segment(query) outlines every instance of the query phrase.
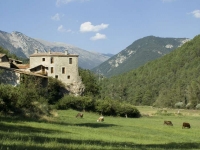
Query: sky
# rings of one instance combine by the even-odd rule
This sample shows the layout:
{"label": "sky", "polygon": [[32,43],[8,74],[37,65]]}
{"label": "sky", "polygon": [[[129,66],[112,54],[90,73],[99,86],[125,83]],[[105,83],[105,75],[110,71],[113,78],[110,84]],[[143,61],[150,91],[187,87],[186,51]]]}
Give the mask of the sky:
{"label": "sky", "polygon": [[192,39],[193,38],[200,33],[200,0],[0,0],[0,30],[10,33],[17,31],[22,33],[30,37],[52,42],[60,42],[72,45],[88,51],[116,54],[123,50],[135,41],[141,38],[152,35],[159,37],[188,38]]}

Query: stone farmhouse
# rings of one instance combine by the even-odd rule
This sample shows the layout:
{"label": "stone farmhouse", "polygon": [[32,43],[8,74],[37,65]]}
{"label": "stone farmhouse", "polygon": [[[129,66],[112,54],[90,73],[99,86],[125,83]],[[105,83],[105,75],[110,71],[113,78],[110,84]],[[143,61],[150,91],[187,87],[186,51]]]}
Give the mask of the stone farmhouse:
{"label": "stone farmhouse", "polygon": [[84,86],[79,75],[78,68],[78,55],[74,54],[69,54],[67,50],[66,49],[65,53],[59,52],[51,52],[51,51],[44,53],[40,53],[36,49],[34,54],[30,55],[30,64],[22,64],[22,62],[17,60],[11,59],[10,59],[4,54],[0,54],[0,83],[6,83],[11,84],[15,86],[20,83],[20,79],[23,74],[34,76],[38,78],[42,78],[46,86],[48,83],[48,77],[52,77],[57,79],[61,81],[61,82],[65,84],[67,90],[71,93],[76,95],[80,95],[83,91],[84,90]]}
{"label": "stone farmhouse", "polygon": [[69,54],[66,49],[65,53],[57,52],[53,52],[49,51],[48,53],[38,53],[38,50],[36,50],[34,54],[30,55],[30,71],[34,73],[38,73],[49,77],[53,77],[58,79],[60,80],[67,85],[67,84],[76,83],[80,81],[80,79],[78,71],[78,55],[70,54]]}

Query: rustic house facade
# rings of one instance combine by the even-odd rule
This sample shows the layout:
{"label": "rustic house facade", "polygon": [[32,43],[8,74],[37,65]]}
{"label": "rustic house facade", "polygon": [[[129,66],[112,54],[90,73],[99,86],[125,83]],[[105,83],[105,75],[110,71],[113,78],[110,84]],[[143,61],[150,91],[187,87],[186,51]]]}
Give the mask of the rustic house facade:
{"label": "rustic house facade", "polygon": [[63,53],[59,52],[51,52],[51,51],[44,53],[40,53],[36,49],[34,54],[30,55],[30,63],[28,64],[22,64],[22,62],[17,60],[11,59],[10,59],[4,54],[0,54],[0,69],[1,73],[0,78],[0,83],[5,83],[9,84],[16,85],[20,83],[20,79],[22,75],[29,75],[34,76],[38,78],[42,78],[45,82],[44,82],[46,86],[48,82],[48,77],[52,77],[57,79],[61,81],[61,82],[65,84],[67,90],[71,93],[76,95],[80,95],[84,90],[84,86],[79,75],[78,68],[78,55],[74,54],[69,54],[67,50]]}
{"label": "rustic house facade", "polygon": [[30,55],[30,71],[36,73],[37,73],[51,77],[56,78],[60,80],[67,85],[69,84],[76,83],[80,81],[80,77],[78,71],[78,55],[73,54],[69,54],[66,50],[65,53],[58,52],[54,52],[40,53],[36,50],[34,54]]}

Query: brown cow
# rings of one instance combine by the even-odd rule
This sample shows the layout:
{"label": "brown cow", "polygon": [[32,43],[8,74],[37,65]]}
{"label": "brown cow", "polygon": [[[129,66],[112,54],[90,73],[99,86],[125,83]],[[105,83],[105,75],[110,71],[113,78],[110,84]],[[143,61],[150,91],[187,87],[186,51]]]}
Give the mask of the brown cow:
{"label": "brown cow", "polygon": [[186,122],[183,122],[182,129],[185,128],[191,128],[190,124]]}
{"label": "brown cow", "polygon": [[78,117],[83,118],[83,113],[79,112],[76,116],[76,119]]}
{"label": "brown cow", "polygon": [[104,121],[104,117],[102,116],[98,118],[97,121],[98,122],[103,122]]}
{"label": "brown cow", "polygon": [[170,121],[164,121],[164,126],[165,124],[168,125],[173,126],[172,122]]}

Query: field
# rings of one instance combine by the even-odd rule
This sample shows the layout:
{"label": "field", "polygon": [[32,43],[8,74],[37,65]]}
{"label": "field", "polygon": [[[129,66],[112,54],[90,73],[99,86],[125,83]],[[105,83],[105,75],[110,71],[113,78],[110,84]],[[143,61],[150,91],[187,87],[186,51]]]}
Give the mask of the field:
{"label": "field", "polygon": [[[148,107],[138,107],[139,111],[144,115],[140,118],[126,118],[105,116],[105,121],[101,123],[96,121],[99,116],[98,114],[88,112],[84,112],[84,118],[78,118],[75,117],[78,112],[74,110],[57,111],[57,115],[53,118],[48,119],[48,121],[36,120],[38,121],[33,120],[5,117],[0,117],[0,150],[58,150],[79,149],[77,150],[88,149],[92,150],[99,149],[120,149],[118,150],[126,149],[149,150],[162,150],[166,149],[173,150],[181,149],[195,150],[200,149],[200,137],[199,133],[200,129],[200,111],[194,110],[173,110],[175,109],[164,110]],[[191,125],[191,129],[182,129],[182,122],[189,122]],[[171,120],[174,126],[163,125],[164,120]]]}

